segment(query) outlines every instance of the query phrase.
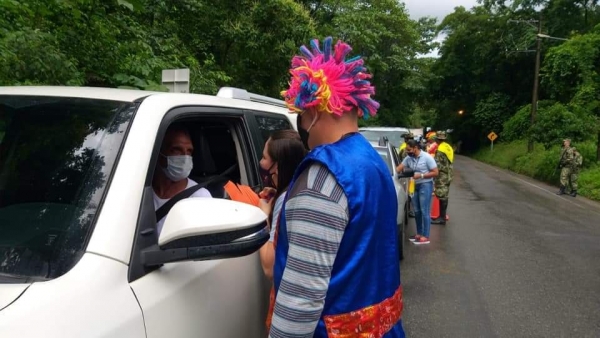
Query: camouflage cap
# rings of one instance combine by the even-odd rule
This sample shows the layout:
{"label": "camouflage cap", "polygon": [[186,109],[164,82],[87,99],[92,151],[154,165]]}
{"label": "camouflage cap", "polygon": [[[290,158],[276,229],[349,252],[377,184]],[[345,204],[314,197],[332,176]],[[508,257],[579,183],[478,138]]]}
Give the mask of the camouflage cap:
{"label": "camouflage cap", "polygon": [[413,134],[409,132],[410,133],[406,133],[401,136],[405,139],[414,139],[414,135]]}
{"label": "camouflage cap", "polygon": [[566,141],[571,142],[571,139],[570,138],[567,138],[563,139],[563,143],[564,142]]}
{"label": "camouflage cap", "polygon": [[440,140],[446,140],[447,136],[445,131],[437,131],[436,134],[436,138]]}

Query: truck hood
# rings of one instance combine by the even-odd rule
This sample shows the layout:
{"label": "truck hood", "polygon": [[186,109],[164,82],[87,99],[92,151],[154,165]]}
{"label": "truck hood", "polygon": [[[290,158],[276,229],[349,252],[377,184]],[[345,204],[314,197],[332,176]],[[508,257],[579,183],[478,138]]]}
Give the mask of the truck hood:
{"label": "truck hood", "polygon": [[31,284],[0,284],[0,311],[7,307],[22,295],[27,289]]}

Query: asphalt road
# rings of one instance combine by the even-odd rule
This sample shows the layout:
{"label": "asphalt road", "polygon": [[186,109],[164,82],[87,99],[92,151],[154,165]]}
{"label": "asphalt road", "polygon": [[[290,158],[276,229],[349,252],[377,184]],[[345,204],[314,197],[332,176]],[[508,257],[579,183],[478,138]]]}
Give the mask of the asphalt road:
{"label": "asphalt road", "polygon": [[[455,164],[455,177],[451,187],[449,206],[450,221],[446,226],[432,225],[430,246],[417,246],[406,242],[405,260],[401,263],[401,276],[404,289],[404,302],[403,322],[408,337],[600,337],[600,204],[578,197],[554,195],[557,189],[518,175],[463,157],[458,157]],[[414,233],[414,220],[410,219],[409,234]]]}

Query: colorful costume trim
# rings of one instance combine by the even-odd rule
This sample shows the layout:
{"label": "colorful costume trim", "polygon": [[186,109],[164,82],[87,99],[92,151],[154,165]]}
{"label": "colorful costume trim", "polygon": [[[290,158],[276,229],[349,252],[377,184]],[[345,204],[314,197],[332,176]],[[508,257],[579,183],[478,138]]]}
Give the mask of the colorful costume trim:
{"label": "colorful costume trim", "polygon": [[323,51],[319,48],[319,41],[315,39],[311,41],[312,53],[305,45],[300,48],[302,56],[296,56],[292,59],[291,78],[289,85],[289,89],[281,93],[287,105],[291,112],[298,113],[311,109],[321,112],[326,112],[340,116],[345,113],[350,112],[358,108],[358,115],[366,120],[370,116],[375,116],[380,104],[370,97],[375,94],[375,89],[368,80],[371,76],[364,66],[364,60],[358,56],[345,60],[346,56],[353,49],[347,44],[339,40],[332,51],[332,38],[328,37],[324,40]]}
{"label": "colorful costume trim", "polygon": [[358,310],[343,314],[324,316],[324,320],[329,338],[352,338],[356,337],[367,338],[378,338],[382,337],[400,320],[403,308],[402,287],[400,286],[392,296],[377,304]]}

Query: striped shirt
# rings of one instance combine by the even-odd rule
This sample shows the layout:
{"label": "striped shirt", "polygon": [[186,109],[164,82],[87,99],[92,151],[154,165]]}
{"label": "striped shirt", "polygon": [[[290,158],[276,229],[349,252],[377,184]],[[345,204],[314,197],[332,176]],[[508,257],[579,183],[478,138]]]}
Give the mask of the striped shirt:
{"label": "striped shirt", "polygon": [[322,313],[333,266],[345,229],[350,219],[347,198],[341,187],[328,169],[320,164],[313,164],[300,175],[285,205],[286,226],[289,245],[287,261],[276,299],[271,329],[269,337],[312,337]]}

